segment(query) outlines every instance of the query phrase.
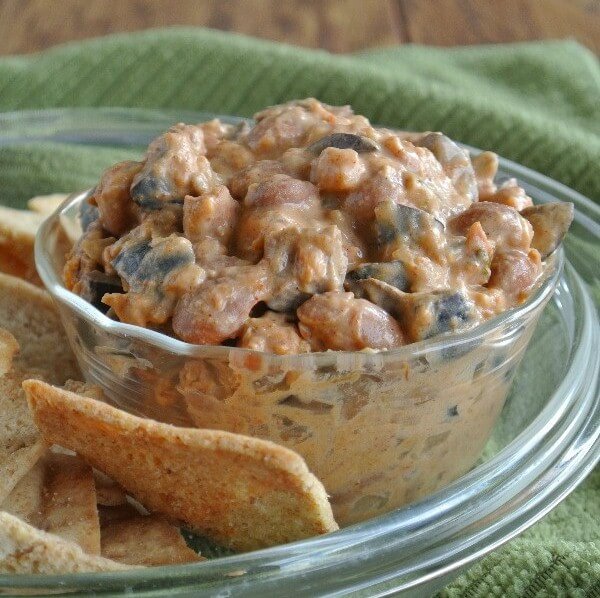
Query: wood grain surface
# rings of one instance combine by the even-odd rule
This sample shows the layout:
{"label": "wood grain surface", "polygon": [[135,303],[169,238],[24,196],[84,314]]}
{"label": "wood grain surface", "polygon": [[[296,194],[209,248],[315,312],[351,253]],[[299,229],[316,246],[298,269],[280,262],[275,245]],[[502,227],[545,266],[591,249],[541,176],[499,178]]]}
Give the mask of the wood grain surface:
{"label": "wood grain surface", "polygon": [[204,26],[336,52],[346,52],[410,42],[446,46],[569,37],[575,38],[596,52],[600,52],[600,0],[0,0],[0,54],[30,53],[63,42],[119,32],[175,25]]}

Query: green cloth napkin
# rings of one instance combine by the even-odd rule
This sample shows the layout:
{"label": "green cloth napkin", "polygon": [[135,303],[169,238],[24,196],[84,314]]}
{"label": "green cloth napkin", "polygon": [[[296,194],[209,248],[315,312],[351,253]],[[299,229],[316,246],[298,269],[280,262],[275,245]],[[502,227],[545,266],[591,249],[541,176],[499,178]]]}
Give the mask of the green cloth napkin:
{"label": "green cloth napkin", "polygon": [[[593,54],[571,41],[444,49],[409,46],[338,56],[206,30],[170,29],[123,35],[68,45],[32,56],[0,59],[0,111],[65,106],[116,106],[191,109],[247,116],[267,105],[310,95],[332,104],[348,103],[376,123],[414,130],[442,130],[457,140],[492,150],[557,179],[598,201],[600,192],[600,68]],[[571,497],[519,538],[483,559],[442,593],[448,597],[527,596],[600,596],[600,473],[597,469]],[[0,147],[0,198],[14,206],[35,193],[72,190],[93,184],[102,168],[115,160],[130,156],[132,151],[64,148],[54,144],[17,149]]]}

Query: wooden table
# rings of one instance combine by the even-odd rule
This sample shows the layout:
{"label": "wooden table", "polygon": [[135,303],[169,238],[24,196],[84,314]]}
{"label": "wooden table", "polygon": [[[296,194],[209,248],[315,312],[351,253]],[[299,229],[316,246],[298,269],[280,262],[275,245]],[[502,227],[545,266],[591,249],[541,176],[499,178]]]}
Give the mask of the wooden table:
{"label": "wooden table", "polygon": [[596,52],[600,52],[600,0],[0,0],[0,54],[28,53],[67,41],[118,32],[173,25],[206,26],[314,48],[320,47],[335,52],[349,52],[371,47],[400,44],[409,42],[445,46],[570,37],[575,38]]}

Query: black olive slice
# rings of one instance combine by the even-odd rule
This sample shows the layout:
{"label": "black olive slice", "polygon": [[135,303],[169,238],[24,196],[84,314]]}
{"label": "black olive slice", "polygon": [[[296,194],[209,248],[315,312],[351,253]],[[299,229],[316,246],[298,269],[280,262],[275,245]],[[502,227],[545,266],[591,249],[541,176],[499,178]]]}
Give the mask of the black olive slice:
{"label": "black olive slice", "polygon": [[358,297],[362,297],[362,290],[360,285],[356,284],[358,281],[371,278],[380,280],[402,291],[409,291],[410,284],[405,265],[400,261],[397,260],[388,262],[364,263],[349,271],[346,276],[345,283],[346,290],[353,292]]}
{"label": "black olive slice", "polygon": [[534,236],[531,245],[540,252],[542,258],[545,258],[557,248],[566,234],[574,217],[574,204],[565,202],[558,202],[533,206],[524,209],[519,213],[530,222],[534,231]]}
{"label": "black olive slice", "polygon": [[368,138],[350,133],[333,133],[322,138],[310,145],[307,150],[312,153],[318,155],[327,147],[331,147],[341,149],[351,149],[359,153],[378,151],[379,147],[375,142]]}
{"label": "black olive slice", "polygon": [[447,332],[456,332],[470,327],[474,322],[475,313],[473,304],[462,292],[453,290],[436,290],[429,292],[406,293],[382,281],[371,278],[356,282],[362,289],[364,297],[384,309],[399,321],[403,329],[412,341],[423,340]]}

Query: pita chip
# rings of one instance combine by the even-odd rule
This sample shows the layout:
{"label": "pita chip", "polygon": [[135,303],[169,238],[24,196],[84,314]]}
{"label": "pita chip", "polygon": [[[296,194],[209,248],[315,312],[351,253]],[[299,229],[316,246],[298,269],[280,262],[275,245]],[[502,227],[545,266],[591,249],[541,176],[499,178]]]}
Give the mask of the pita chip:
{"label": "pita chip", "polygon": [[11,514],[35,527],[42,527],[43,517],[44,487],[44,483],[46,471],[46,466],[43,459],[39,459],[35,464],[18,482],[12,491],[0,505],[0,510]]}
{"label": "pita chip", "polygon": [[100,554],[100,528],[93,473],[92,469],[78,457],[49,452],[22,478],[8,497],[0,506],[1,510],[14,514],[28,523],[77,544],[88,554]]}
{"label": "pita chip", "polygon": [[34,243],[37,230],[45,218],[43,214],[0,206],[0,271],[25,279],[35,284],[42,285],[37,272],[34,259]]}
{"label": "pita chip", "polygon": [[42,215],[46,217],[52,214],[64,201],[68,196],[68,194],[57,193],[55,194],[41,195],[33,197],[26,203],[29,210]]}
{"label": "pita chip", "polygon": [[20,346],[20,350],[13,360],[13,365],[23,371],[28,370],[37,374],[52,383],[63,384],[67,379],[80,377],[75,358],[70,348],[52,299],[48,293],[23,280],[0,273],[0,326],[11,334]]}
{"label": "pita chip", "polygon": [[46,449],[30,415],[21,385],[24,379],[39,378],[61,384],[68,378],[78,377],[78,369],[50,296],[46,292],[23,280],[0,273],[0,352],[3,356],[3,367],[8,370],[0,378],[0,505],[22,477],[31,468]]}
{"label": "pita chip", "polygon": [[19,344],[13,335],[7,330],[0,328],[0,376],[1,376],[8,372],[11,368],[14,356],[19,351]]}
{"label": "pita chip", "polygon": [[23,380],[31,376],[31,372],[25,372],[12,370],[0,377],[0,504],[4,501],[19,481],[34,465],[45,450],[45,446],[41,438],[29,412],[21,384]]}
{"label": "pita chip", "polygon": [[112,522],[102,528],[102,556],[121,563],[133,565],[152,566],[182,564],[205,560],[188,546],[178,529],[163,517],[158,515],[137,515],[126,519]]}
{"label": "pita chip", "polygon": [[23,384],[35,420],[46,442],[58,444],[76,452],[91,465],[107,474],[147,508],[180,522],[220,544],[239,550],[250,550],[318,535],[337,529],[325,490],[320,482],[308,469],[303,459],[294,452],[271,442],[222,431],[180,428],[133,416],[99,401],[68,392],[36,380],[28,380]]}
{"label": "pita chip", "polygon": [[127,504],[127,497],[125,492],[122,487],[98,470],[94,470],[94,477],[95,483],[97,504],[103,506],[113,507]]}
{"label": "pita chip", "polygon": [[85,572],[120,571],[136,567],[115,562],[96,555],[88,555],[77,545],[52,534],[36,529],[13,515],[5,512],[0,512],[0,573],[17,574],[59,574]]}

